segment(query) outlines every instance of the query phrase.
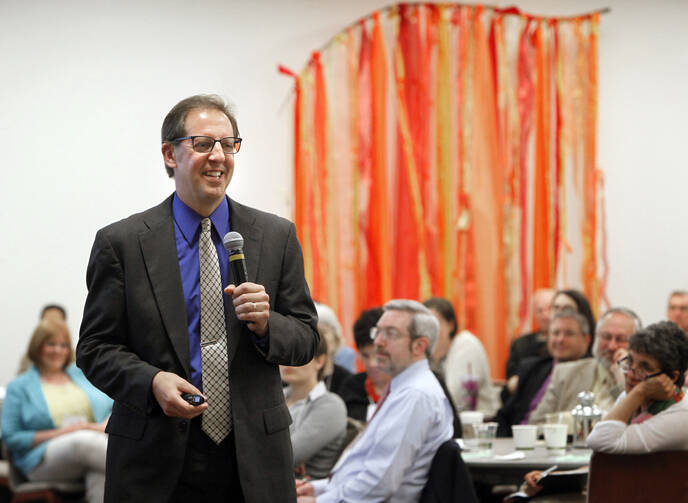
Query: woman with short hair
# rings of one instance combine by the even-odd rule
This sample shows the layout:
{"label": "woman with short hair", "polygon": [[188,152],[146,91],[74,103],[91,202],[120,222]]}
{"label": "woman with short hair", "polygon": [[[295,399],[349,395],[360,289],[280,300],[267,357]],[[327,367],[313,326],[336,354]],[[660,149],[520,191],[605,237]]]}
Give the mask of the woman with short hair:
{"label": "woman with short hair", "polygon": [[323,380],[325,367],[328,360],[327,340],[321,337],[319,346],[313,359],[308,364],[298,367],[280,366],[282,380],[288,385],[284,390],[286,402],[293,419],[290,429],[290,433],[294,457],[295,472],[299,475],[307,475],[314,479],[326,477],[334,465],[342,449],[346,431],[346,406],[339,396],[327,390]]}
{"label": "woman with short hair", "polygon": [[589,447],[596,451],[625,454],[631,454],[670,450],[688,450],[688,402],[685,398],[682,387],[688,362],[688,340],[684,332],[673,322],[659,322],[635,333],[629,340],[629,355],[618,362],[625,375],[626,391],[619,396],[615,405],[603,420],[596,425],[587,440]]}

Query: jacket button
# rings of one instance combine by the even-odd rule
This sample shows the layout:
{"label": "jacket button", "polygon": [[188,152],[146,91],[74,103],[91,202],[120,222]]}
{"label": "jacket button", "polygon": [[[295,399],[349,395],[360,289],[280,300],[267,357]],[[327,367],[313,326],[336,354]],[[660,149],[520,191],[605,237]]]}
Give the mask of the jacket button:
{"label": "jacket button", "polygon": [[188,422],[187,420],[183,420],[178,423],[178,428],[179,432],[184,433],[186,432],[188,426]]}

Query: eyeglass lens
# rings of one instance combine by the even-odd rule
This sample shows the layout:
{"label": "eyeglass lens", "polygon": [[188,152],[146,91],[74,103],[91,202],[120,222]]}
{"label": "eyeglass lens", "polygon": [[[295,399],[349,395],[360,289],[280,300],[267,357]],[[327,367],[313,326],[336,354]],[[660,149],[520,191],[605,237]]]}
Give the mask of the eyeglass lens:
{"label": "eyeglass lens", "polygon": [[214,147],[216,142],[220,142],[223,152],[227,154],[233,154],[238,152],[242,141],[232,137],[228,137],[217,140],[211,137],[203,136],[198,136],[193,138],[193,148],[196,152],[203,153],[210,153]]}

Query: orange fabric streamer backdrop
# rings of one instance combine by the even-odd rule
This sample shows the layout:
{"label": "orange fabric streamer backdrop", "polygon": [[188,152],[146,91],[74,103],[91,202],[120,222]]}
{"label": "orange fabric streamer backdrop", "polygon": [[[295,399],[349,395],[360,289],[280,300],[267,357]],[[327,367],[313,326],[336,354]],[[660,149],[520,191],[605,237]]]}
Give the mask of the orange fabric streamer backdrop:
{"label": "orange fabric streamer backdrop", "polygon": [[385,8],[353,24],[315,53],[300,75],[279,69],[295,79],[294,215],[305,258],[307,279],[317,300],[333,307],[343,322],[346,337],[351,343],[350,327],[360,311],[399,297],[424,300],[430,296],[444,296],[454,303],[461,327],[472,331],[484,342],[495,378],[503,376],[510,339],[531,326],[531,292],[542,287],[581,288],[597,310],[605,295],[606,261],[601,173],[596,165],[598,13],[571,18],[545,18],[480,6],[412,3]]}

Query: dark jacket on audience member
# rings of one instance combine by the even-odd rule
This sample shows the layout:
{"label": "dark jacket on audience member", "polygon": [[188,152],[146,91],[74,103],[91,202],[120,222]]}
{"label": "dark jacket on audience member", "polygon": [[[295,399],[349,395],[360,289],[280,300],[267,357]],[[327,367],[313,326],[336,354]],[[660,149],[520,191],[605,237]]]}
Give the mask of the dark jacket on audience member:
{"label": "dark jacket on audience member", "polygon": [[340,396],[341,398],[341,389],[344,382],[353,375],[346,368],[334,363],[333,374],[324,377],[324,382],[328,390]]}
{"label": "dark jacket on audience member", "polygon": [[511,425],[520,424],[527,412],[530,404],[532,400],[552,370],[553,364],[553,359],[549,356],[529,358],[524,360],[518,372],[519,380],[516,390],[498,412],[495,420],[499,423],[498,432],[498,436],[511,436]]}
{"label": "dark jacket on audience member", "polygon": [[540,336],[540,332],[533,332],[520,336],[511,343],[509,357],[506,364],[506,373],[507,379],[512,376],[517,374],[520,364],[526,359],[532,357],[541,357],[547,355],[546,339]]}

